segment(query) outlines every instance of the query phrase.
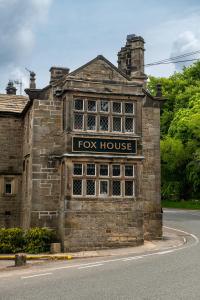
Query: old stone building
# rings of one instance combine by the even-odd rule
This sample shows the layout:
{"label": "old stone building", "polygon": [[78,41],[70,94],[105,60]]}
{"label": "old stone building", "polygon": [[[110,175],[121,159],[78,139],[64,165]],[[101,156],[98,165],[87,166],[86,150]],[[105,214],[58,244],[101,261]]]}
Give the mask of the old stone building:
{"label": "old stone building", "polygon": [[25,89],[27,96],[18,96],[12,83],[8,84],[7,93],[0,96],[0,227],[25,227],[44,226],[56,229],[64,251],[138,245],[143,243],[144,239],[154,239],[162,237],[162,219],[160,203],[160,150],[159,146],[160,130],[160,112],[161,94],[159,90],[156,97],[151,96],[145,88],[147,78],[144,72],[144,40],[141,36],[129,35],[125,45],[118,54],[118,68],[101,55],[70,73],[68,68],[52,67],[50,71],[50,83],[42,89],[37,89],[33,71],[30,75],[30,88]]}

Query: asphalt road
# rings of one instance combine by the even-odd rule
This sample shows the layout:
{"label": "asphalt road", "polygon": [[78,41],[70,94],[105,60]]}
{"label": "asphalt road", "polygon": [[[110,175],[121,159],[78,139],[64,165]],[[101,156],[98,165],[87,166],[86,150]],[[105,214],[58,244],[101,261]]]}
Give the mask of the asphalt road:
{"label": "asphalt road", "polygon": [[[200,300],[200,244],[198,240],[200,237],[200,211],[186,211],[168,210],[164,212],[164,225],[182,230],[178,232],[188,240],[185,245],[174,250],[154,253],[147,255],[126,256],[111,258],[108,257],[79,260],[68,262],[60,262],[42,265],[34,269],[26,271],[18,271],[13,275],[11,271],[6,273],[3,277],[0,274],[0,299],[3,300],[15,299],[19,300],[28,299],[36,299],[49,300],[53,299],[82,300],[103,300],[163,300]],[[193,236],[186,233],[193,233]]]}

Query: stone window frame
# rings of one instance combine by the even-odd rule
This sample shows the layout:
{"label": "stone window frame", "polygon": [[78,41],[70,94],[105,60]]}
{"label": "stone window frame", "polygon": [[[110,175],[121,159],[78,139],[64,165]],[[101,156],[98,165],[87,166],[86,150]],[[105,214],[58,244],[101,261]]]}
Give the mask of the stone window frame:
{"label": "stone window frame", "polygon": [[[134,179],[130,179],[126,178],[124,181],[124,197],[135,197],[135,180]],[[132,182],[133,188],[133,195],[126,195],[126,187],[125,186],[126,182]]]}
{"label": "stone window frame", "polygon": [[[98,196],[100,197],[104,197],[105,196],[109,197],[109,191],[110,193],[109,189],[110,191],[109,186],[109,181],[110,183],[109,179],[101,178],[99,178],[98,183],[99,183],[99,187]],[[100,193],[101,187],[101,182],[107,182],[107,194],[102,194]]]}
{"label": "stone window frame", "polygon": [[[96,176],[97,172],[97,165],[96,164],[91,162],[92,163],[88,162],[85,164],[85,175],[88,177],[92,177]],[[89,165],[94,165],[95,167],[95,174],[90,175],[90,174],[87,173],[87,166]]]}
{"label": "stone window frame", "polygon": [[[16,177],[12,176],[8,175],[10,176],[4,176],[3,179],[3,195],[6,196],[12,196],[16,194],[15,183],[16,185],[15,178]],[[6,190],[6,185],[9,184],[11,189],[11,193],[7,193]]]}
{"label": "stone window frame", "polygon": [[[96,197],[97,193],[97,180],[94,178],[90,178],[92,177],[88,178],[88,177],[84,180],[83,181],[85,190],[84,193],[86,197]],[[87,181],[94,181],[94,185],[95,193],[91,195],[92,194],[87,194]]]}
{"label": "stone window frame", "polygon": [[[73,176],[77,177],[78,176],[82,176],[83,174],[83,164],[81,163],[77,163],[79,162],[73,164]],[[81,165],[82,167],[81,172],[82,170],[81,174],[74,174],[74,165]]]}
{"label": "stone window frame", "polygon": [[[110,168],[108,163],[99,163],[98,166],[98,170],[99,168],[98,173],[98,174],[100,178],[104,177],[108,178],[109,177],[111,173],[110,172]],[[106,165],[108,168],[108,175],[101,175],[100,173],[101,165]]]}

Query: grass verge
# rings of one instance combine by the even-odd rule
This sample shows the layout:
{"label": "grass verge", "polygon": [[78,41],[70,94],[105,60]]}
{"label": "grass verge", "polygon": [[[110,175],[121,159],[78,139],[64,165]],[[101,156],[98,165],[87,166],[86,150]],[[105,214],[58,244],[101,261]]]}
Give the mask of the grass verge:
{"label": "grass verge", "polygon": [[172,208],[189,209],[200,210],[200,200],[188,200],[182,201],[184,200],[178,201],[166,200],[162,200],[162,207],[165,208]]}

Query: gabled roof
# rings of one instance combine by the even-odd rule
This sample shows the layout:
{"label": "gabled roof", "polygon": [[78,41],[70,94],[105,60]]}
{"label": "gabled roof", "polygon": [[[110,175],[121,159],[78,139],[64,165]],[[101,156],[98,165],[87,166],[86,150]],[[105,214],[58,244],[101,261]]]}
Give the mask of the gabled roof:
{"label": "gabled roof", "polygon": [[22,112],[26,106],[29,101],[29,98],[25,96],[17,95],[4,94],[0,94],[0,112],[9,112],[18,113],[22,113]]}
{"label": "gabled roof", "polygon": [[[114,65],[102,55],[98,55],[98,56],[87,63],[80,67],[68,74],[68,76],[74,76],[81,75],[84,71],[89,70],[90,67],[94,67],[95,69],[95,65],[99,64],[97,63],[102,63],[102,68],[103,66],[103,65],[109,69],[113,72],[113,74],[114,80],[116,76],[118,80],[130,80],[130,78],[123,72]],[[110,79],[112,80],[111,77]]]}

